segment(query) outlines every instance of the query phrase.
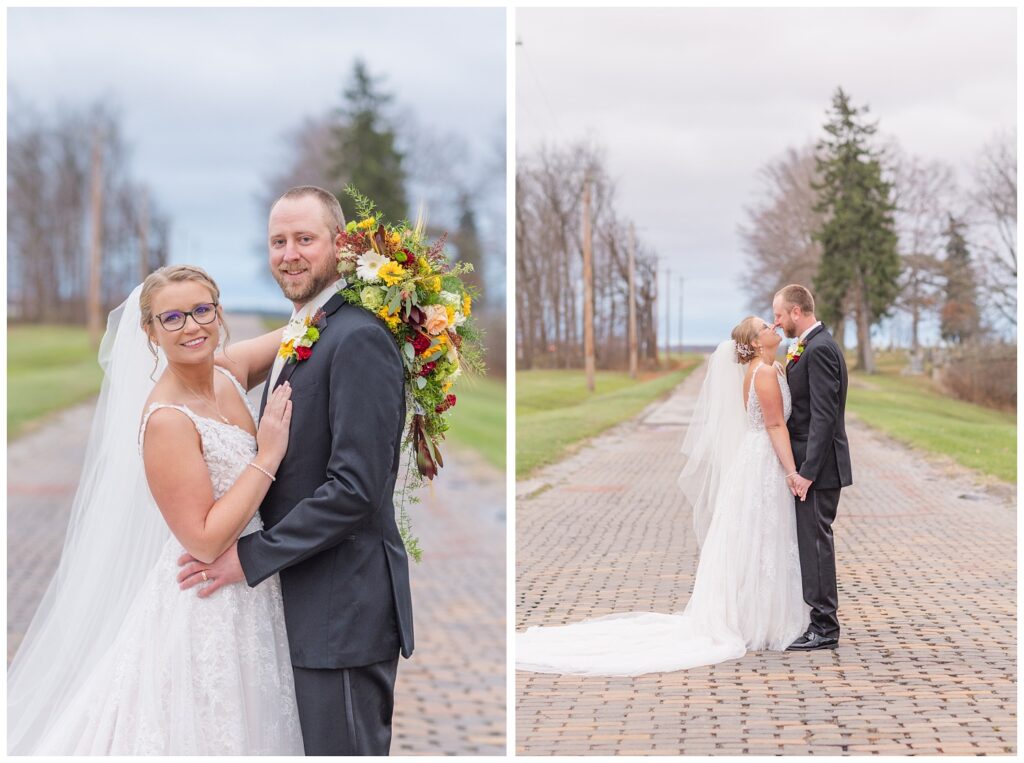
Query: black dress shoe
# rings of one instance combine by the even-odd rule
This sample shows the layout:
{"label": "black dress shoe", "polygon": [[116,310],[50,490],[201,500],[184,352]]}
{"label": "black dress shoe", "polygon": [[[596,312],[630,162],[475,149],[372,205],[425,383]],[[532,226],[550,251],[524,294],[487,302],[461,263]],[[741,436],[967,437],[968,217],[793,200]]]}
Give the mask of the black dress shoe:
{"label": "black dress shoe", "polygon": [[816,633],[808,631],[787,647],[786,651],[808,651],[822,649],[836,649],[838,645],[838,638],[832,637],[826,637]]}

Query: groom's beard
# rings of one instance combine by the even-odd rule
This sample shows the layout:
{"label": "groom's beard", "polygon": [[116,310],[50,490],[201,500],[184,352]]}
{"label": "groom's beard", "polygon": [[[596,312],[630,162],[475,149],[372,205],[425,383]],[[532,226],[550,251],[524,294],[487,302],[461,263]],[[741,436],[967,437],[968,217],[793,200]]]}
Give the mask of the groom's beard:
{"label": "groom's beard", "polygon": [[293,302],[303,304],[310,300],[339,278],[334,261],[328,260],[320,271],[309,271],[311,278],[305,285],[288,283],[283,280],[283,276],[279,269],[274,269],[272,273],[286,298]]}

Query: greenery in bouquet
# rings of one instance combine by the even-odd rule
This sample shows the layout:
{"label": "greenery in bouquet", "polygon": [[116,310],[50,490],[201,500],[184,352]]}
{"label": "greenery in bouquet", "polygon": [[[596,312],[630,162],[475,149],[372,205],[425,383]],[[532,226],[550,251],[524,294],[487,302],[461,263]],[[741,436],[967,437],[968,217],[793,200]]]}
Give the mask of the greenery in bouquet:
{"label": "greenery in bouquet", "polygon": [[347,282],[341,292],[349,303],[363,307],[382,319],[396,340],[404,363],[409,427],[405,445],[411,449],[417,470],[408,469],[400,498],[399,527],[410,555],[418,561],[422,553],[411,531],[405,503],[416,501],[412,493],[425,479],[432,479],[443,465],[439,445],[449,428],[449,413],[458,401],[453,389],[463,372],[483,372],[481,336],[472,318],[473,289],[461,277],[472,270],[470,263],[450,263],[445,252],[446,234],[431,244],[424,234],[422,219],[414,226],[405,221],[392,225],[377,212],[374,203],[351,186],[345,189],[356,205],[357,219],[347,223],[338,257],[338,272]]}

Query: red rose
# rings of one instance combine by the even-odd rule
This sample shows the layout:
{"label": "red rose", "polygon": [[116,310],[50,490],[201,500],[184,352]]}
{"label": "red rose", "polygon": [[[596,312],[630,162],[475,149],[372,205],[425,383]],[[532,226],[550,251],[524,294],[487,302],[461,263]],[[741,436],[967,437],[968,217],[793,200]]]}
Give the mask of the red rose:
{"label": "red rose", "polygon": [[448,394],[444,400],[440,404],[436,406],[435,411],[438,413],[442,413],[453,407],[456,403],[456,396],[453,394]]}
{"label": "red rose", "polygon": [[416,355],[421,355],[428,349],[432,341],[426,336],[417,332],[416,336],[413,338],[412,342]]}
{"label": "red rose", "polygon": [[431,361],[424,364],[419,372],[419,376],[425,377],[429,375],[434,369],[436,365],[436,361]]}
{"label": "red rose", "polygon": [[301,346],[297,346],[295,350],[298,361],[303,361],[307,359],[311,356],[312,352],[311,347]]}

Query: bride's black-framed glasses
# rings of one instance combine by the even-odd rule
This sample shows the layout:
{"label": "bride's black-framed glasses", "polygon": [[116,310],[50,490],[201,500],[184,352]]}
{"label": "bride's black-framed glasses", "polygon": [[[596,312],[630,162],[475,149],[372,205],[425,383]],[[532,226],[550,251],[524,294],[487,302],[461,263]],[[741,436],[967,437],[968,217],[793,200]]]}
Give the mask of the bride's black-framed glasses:
{"label": "bride's black-framed glasses", "polygon": [[214,321],[216,317],[217,302],[197,304],[191,311],[171,310],[155,316],[165,330],[172,331],[177,331],[183,328],[189,315],[198,325],[205,325]]}

